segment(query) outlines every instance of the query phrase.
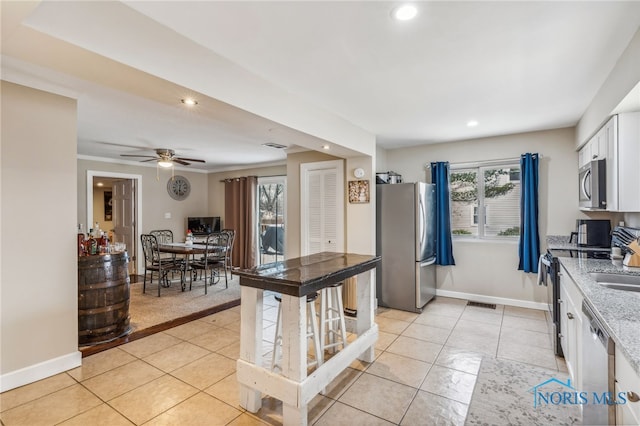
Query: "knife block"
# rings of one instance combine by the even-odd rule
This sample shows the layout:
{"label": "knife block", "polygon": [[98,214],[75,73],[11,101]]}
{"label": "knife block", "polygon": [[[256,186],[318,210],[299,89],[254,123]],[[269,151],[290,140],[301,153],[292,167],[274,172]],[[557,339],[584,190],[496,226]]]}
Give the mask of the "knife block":
{"label": "knife block", "polygon": [[627,247],[633,251],[633,253],[627,253],[623,261],[623,266],[636,267],[640,267],[640,246],[637,241],[632,241]]}

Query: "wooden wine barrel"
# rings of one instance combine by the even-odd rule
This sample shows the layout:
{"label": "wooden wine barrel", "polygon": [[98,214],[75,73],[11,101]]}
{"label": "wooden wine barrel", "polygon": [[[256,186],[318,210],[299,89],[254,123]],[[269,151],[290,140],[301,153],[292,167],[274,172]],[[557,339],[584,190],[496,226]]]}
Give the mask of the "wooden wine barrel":
{"label": "wooden wine barrel", "polygon": [[79,345],[92,345],[107,342],[130,333],[130,318],[129,313],[130,291],[130,281],[128,273],[128,252],[85,256],[78,257],[78,319]]}

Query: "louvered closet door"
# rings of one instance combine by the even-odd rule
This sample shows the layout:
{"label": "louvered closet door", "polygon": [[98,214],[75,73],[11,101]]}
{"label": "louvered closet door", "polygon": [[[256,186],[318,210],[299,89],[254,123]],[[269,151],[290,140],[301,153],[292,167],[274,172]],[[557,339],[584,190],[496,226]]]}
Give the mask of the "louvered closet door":
{"label": "louvered closet door", "polygon": [[341,160],[302,164],[301,170],[301,255],[307,255],[324,251],[344,251],[344,193],[343,164]]}

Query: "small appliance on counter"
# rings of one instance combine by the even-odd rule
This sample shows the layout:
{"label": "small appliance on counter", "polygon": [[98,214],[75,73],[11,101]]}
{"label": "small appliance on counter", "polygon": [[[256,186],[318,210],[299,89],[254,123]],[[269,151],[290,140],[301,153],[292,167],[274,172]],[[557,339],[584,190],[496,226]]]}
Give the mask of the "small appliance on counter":
{"label": "small appliance on counter", "polygon": [[577,246],[582,247],[598,247],[607,248],[611,246],[611,225],[609,220],[577,219],[576,222],[576,232],[572,233],[572,237],[577,235]]}
{"label": "small appliance on counter", "polygon": [[376,173],[376,184],[396,184],[403,183],[402,175],[399,174],[392,171],[386,172],[380,172]]}

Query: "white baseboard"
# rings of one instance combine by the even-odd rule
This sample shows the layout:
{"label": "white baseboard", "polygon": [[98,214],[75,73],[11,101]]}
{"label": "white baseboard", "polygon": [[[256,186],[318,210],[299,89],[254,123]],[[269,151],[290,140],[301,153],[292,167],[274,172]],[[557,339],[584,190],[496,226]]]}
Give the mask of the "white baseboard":
{"label": "white baseboard", "polygon": [[0,376],[0,392],[4,392],[27,384],[32,383],[65,371],[81,366],[82,362],[82,355],[80,351],[76,351],[71,353],[33,365],[14,371],[4,374]]}
{"label": "white baseboard", "polygon": [[548,304],[539,302],[527,301],[523,300],[481,295],[468,293],[458,292],[446,290],[436,289],[436,296],[448,297],[462,299],[484,303],[488,303],[499,304],[518,307],[548,311]]}

